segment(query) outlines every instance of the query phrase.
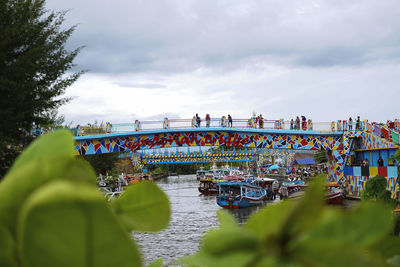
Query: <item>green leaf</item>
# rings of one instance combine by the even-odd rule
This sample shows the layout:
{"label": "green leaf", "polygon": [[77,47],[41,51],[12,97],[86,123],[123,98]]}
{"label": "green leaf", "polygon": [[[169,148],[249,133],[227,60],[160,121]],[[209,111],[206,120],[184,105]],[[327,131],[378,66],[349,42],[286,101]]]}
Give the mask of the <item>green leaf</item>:
{"label": "green leaf", "polygon": [[298,264],[294,264],[289,262],[288,259],[283,259],[276,256],[268,255],[269,256],[259,257],[257,259],[252,266],[257,267],[269,267],[269,266],[273,267],[280,266],[278,267],[283,267],[287,266],[289,267],[298,266]]}
{"label": "green leaf", "polygon": [[392,231],[392,220],[390,210],[387,206],[379,203],[368,203],[363,202],[363,203],[350,212],[347,212],[331,210],[329,212],[325,212],[323,217],[318,224],[314,225],[314,228],[308,233],[310,242],[319,241],[323,242],[328,240],[334,243],[339,244],[353,245],[365,247],[371,246],[385,237]]}
{"label": "green leaf", "polygon": [[385,262],[384,259],[370,251],[368,251],[359,246],[351,244],[341,244],[333,243],[328,240],[320,241],[313,240],[298,247],[292,253],[290,260],[304,266],[330,266],[334,267],[339,266],[366,266],[385,266]]}
{"label": "green leaf", "polygon": [[56,130],[58,131],[48,133],[44,135],[32,142],[26,150],[18,157],[9,171],[10,174],[15,170],[19,169],[28,162],[42,157],[44,156],[48,157],[57,156],[61,155],[70,157],[70,158],[74,157],[74,144],[73,137],[70,131],[66,130]]}
{"label": "green leaf", "polygon": [[264,239],[271,235],[278,235],[283,223],[288,216],[289,210],[291,210],[294,203],[291,201],[286,200],[275,204],[268,205],[256,213],[255,213],[250,217],[245,225],[246,229],[251,231],[259,237]]}
{"label": "green leaf", "polygon": [[168,226],[171,214],[170,205],[167,195],[153,182],[143,181],[129,186],[119,198],[111,202],[112,207],[121,220],[128,229],[128,230],[141,231],[158,231],[163,229]]}
{"label": "green leaf", "polygon": [[18,266],[16,259],[17,259],[16,254],[15,242],[11,234],[8,230],[7,228],[0,224],[0,266],[5,266],[3,267],[11,266],[15,267]]}
{"label": "green leaf", "polygon": [[286,233],[287,236],[293,236],[298,234],[312,227],[322,213],[324,205],[325,190],[324,189],[325,177],[319,176],[312,181],[311,185],[307,188],[305,193],[301,200],[296,203],[293,208],[290,212],[287,220],[283,223],[282,228],[282,233]]}
{"label": "green leaf", "polygon": [[399,243],[393,240],[389,235],[392,229],[391,216],[390,211],[387,206],[377,203],[363,203],[349,212],[331,209],[325,211],[320,219],[315,223],[313,228],[306,232],[297,239],[290,242],[288,249],[297,261],[306,265],[339,266],[383,266],[386,258],[395,255],[398,250]]}
{"label": "green leaf", "polygon": [[148,267],[162,267],[163,261],[163,259],[161,258],[157,258],[159,259],[154,260],[152,263],[147,266]]}
{"label": "green leaf", "polygon": [[25,203],[21,211],[18,226],[18,241],[20,248],[20,256],[24,266],[72,266],[76,267],[99,266],[142,266],[141,257],[134,241],[112,212],[104,200],[102,195],[98,193],[96,189],[86,184],[79,184],[60,180],[47,185],[33,193]]}
{"label": "green leaf", "polygon": [[197,266],[220,267],[233,267],[231,266],[239,267],[252,266],[251,264],[256,257],[255,252],[243,251],[238,251],[234,253],[216,256],[215,255],[211,255],[203,251],[197,253],[188,257],[182,259],[179,261],[188,266]]}
{"label": "green leaf", "polygon": [[252,233],[248,231],[241,227],[235,228],[228,227],[230,228],[220,228],[209,232],[204,236],[203,243],[203,249],[206,253],[216,255],[221,255],[233,253],[237,251],[254,251],[259,244],[257,237]]}
{"label": "green leaf", "polygon": [[232,214],[224,210],[218,210],[217,213],[217,215],[219,219],[221,228],[225,228],[234,227],[232,228],[238,227],[237,221],[235,219]]}
{"label": "green leaf", "polygon": [[397,255],[387,260],[387,263],[391,264],[391,266],[400,266],[400,255]]}
{"label": "green leaf", "polygon": [[372,247],[371,245],[371,250],[381,254],[384,258],[391,258],[397,255],[400,255],[400,241],[399,237],[396,237],[391,235],[387,235],[378,242],[374,243]]}
{"label": "green leaf", "polygon": [[63,155],[56,155],[58,156],[42,157],[25,163],[6,176],[0,185],[0,220],[13,234],[15,231],[16,217],[23,202],[38,188],[51,181],[58,179],[65,179],[83,182],[89,182],[95,184],[96,178],[93,170],[86,162],[80,159]]}

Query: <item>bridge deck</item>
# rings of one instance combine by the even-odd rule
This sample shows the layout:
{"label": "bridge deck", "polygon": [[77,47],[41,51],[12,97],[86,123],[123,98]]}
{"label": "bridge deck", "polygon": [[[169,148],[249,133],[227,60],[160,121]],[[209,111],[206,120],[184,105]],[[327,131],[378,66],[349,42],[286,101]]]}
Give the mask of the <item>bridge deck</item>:
{"label": "bridge deck", "polygon": [[210,128],[203,127],[199,128],[170,129],[150,130],[134,131],[130,132],[116,133],[93,135],[80,136],[76,136],[73,138],[77,141],[110,138],[117,138],[129,136],[136,136],[156,134],[169,133],[174,133],[191,132],[195,133],[202,132],[216,132],[239,133],[253,133],[291,135],[331,136],[342,136],[344,132],[342,131],[337,131],[333,132],[329,131],[298,130],[274,129],[240,128],[214,127]]}

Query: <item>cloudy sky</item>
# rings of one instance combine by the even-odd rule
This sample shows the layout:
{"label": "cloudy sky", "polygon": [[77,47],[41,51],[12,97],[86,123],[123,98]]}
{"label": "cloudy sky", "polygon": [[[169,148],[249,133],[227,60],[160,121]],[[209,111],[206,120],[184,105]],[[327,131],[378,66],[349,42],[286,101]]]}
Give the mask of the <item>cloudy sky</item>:
{"label": "cloudy sky", "polygon": [[262,113],[266,119],[292,118],[300,114],[317,121],[330,121],[359,115],[372,121],[383,121],[400,117],[400,11],[398,0],[346,0],[324,1],[266,0],[262,1],[222,0],[68,0],[48,0],[47,7],[52,10],[69,10],[64,26],[79,25],[67,44],[70,49],[86,45],[76,60],[77,67],[89,71],[66,92],[75,99],[60,109],[68,122],[83,124],[96,121],[131,122],[137,119],[184,118],[191,118],[195,112],[202,116],[209,112],[215,118],[229,113],[235,118],[248,118],[252,112]]}

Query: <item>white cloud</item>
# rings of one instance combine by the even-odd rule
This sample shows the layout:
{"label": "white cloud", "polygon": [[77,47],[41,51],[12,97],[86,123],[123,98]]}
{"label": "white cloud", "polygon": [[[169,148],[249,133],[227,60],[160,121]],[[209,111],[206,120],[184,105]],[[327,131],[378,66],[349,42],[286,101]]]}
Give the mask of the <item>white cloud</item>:
{"label": "white cloud", "polygon": [[399,113],[396,109],[400,97],[397,87],[400,81],[400,12],[397,1],[344,1],[313,0],[305,1],[242,1],[236,0],[172,1],[84,1],[73,0],[69,1],[49,1],[48,6],[52,9],[72,9],[67,16],[67,25],[79,24],[69,43],[71,48],[83,45],[87,46],[76,59],[79,67],[90,71],[68,90],[67,95],[79,96],[62,109],[67,119],[82,123],[97,120],[101,121],[124,122],[147,118],[162,118],[165,114],[189,118],[195,113],[203,114],[208,113],[217,118],[230,112],[234,117],[247,117],[254,111],[261,113],[268,118],[289,118],[299,115],[327,121],[359,115],[365,118],[382,121],[394,118]]}

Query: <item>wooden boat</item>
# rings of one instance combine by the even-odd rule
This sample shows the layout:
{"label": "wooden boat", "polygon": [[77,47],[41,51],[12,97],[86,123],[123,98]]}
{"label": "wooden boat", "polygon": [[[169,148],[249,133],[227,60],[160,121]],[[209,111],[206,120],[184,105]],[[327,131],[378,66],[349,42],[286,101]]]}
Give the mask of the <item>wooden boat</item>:
{"label": "wooden boat", "polygon": [[325,185],[325,186],[327,190],[326,193],[326,200],[328,204],[335,204],[339,205],[343,204],[344,197],[344,193],[343,190],[338,183],[329,183]]}
{"label": "wooden boat", "polygon": [[284,181],[281,185],[279,189],[280,199],[289,198],[293,199],[301,197],[304,193],[305,188],[307,187],[304,182],[305,181],[300,180],[298,181]]}
{"label": "wooden boat", "polygon": [[225,169],[213,169],[207,170],[201,169],[196,171],[196,176],[197,180],[205,179],[206,178],[210,176],[211,176],[216,179],[223,179],[227,178],[229,174],[229,170]]}
{"label": "wooden boat", "polygon": [[267,194],[266,199],[270,200],[274,200],[276,195],[278,194],[279,186],[279,181],[278,183],[277,179],[269,178],[260,177],[256,178],[255,182],[264,189],[266,190]]}
{"label": "wooden boat", "polygon": [[[339,205],[343,204],[344,196],[344,195],[343,191],[339,184],[335,183],[328,183],[324,185],[326,189],[325,196],[326,203],[329,204]],[[285,198],[285,186],[287,189],[287,197],[291,199],[295,199],[300,197],[304,195],[304,191],[307,186],[308,185],[302,184],[292,184],[294,185],[289,185],[281,186],[280,192],[284,192],[280,194],[282,198]]]}
{"label": "wooden boat", "polygon": [[236,209],[249,207],[256,206],[262,204],[264,199],[266,195],[266,190],[257,185],[245,182],[239,181],[229,181],[227,182],[222,182],[218,183],[219,189],[219,193],[217,197],[217,204],[222,207],[228,209]]}
{"label": "wooden boat", "polygon": [[199,180],[204,179],[207,172],[203,167],[201,167],[199,168],[201,169],[196,171],[196,176],[197,180]]}
{"label": "wooden boat", "polygon": [[205,195],[217,195],[219,191],[218,184],[220,182],[225,181],[223,180],[217,180],[210,178],[205,178],[200,180],[199,182],[199,186],[198,188],[199,192]]}

